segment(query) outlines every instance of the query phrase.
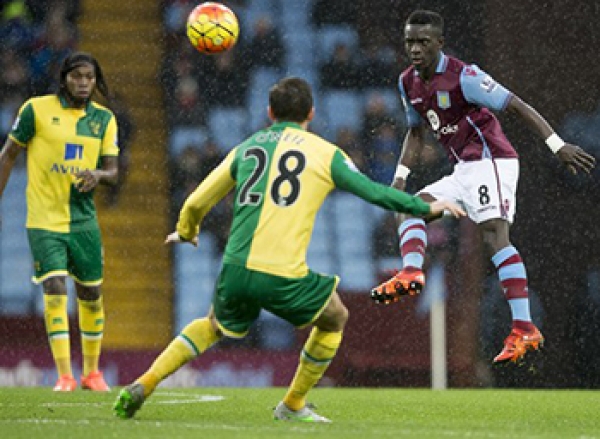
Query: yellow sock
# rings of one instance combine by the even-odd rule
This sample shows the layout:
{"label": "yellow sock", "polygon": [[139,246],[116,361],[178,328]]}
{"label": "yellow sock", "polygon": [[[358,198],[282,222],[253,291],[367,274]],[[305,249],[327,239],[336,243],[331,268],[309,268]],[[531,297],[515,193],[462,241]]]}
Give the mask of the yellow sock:
{"label": "yellow sock", "polygon": [[104,326],[104,310],[102,296],[96,300],[88,301],[78,299],[79,327],[80,327],[83,359],[83,375],[86,376],[90,373],[98,370]]}
{"label": "yellow sock", "polygon": [[67,308],[67,303],[68,299],[66,295],[52,295],[44,294],[44,318],[50,346],[59,377],[65,375],[72,376],[70,351],[69,326]]}
{"label": "yellow sock", "polygon": [[326,332],[314,327],[309,337],[304,346],[300,359],[299,365],[293,380],[283,401],[291,410],[300,410],[306,405],[306,395],[317,383],[321,378],[333,359],[342,340],[342,332]]}
{"label": "yellow sock", "polygon": [[204,318],[195,320],[186,326],[180,334],[167,347],[154,362],[148,371],[141,376],[137,381],[143,385],[146,398],[150,395],[161,381],[173,373],[185,364],[205,351],[217,341],[221,338],[213,328],[208,318]]}

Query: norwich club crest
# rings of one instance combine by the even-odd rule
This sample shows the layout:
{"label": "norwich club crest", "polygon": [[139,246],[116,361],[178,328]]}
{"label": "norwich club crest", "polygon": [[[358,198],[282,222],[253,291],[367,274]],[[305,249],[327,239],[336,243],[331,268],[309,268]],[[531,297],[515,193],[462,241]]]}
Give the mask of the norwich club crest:
{"label": "norwich club crest", "polygon": [[95,137],[99,136],[102,125],[100,122],[91,120],[89,123],[88,123],[90,131]]}

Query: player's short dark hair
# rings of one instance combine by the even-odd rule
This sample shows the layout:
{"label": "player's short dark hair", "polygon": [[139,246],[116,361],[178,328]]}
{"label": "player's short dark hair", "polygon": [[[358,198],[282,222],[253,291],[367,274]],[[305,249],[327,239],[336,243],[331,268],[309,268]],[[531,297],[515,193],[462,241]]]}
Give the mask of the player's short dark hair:
{"label": "player's short dark hair", "polygon": [[65,93],[67,89],[66,82],[66,77],[69,72],[85,63],[91,64],[94,67],[96,79],[96,88],[105,98],[109,98],[109,90],[107,85],[101,68],[98,62],[91,54],[84,52],[73,52],[64,59],[60,69],[59,78],[59,93]]}
{"label": "player's short dark hair", "polygon": [[308,118],[313,106],[313,100],[312,91],[310,85],[303,79],[295,77],[288,77],[281,80],[270,89],[269,96],[269,105],[275,119],[279,121],[304,122]]}
{"label": "player's short dark hair", "polygon": [[435,12],[426,10],[416,10],[411,13],[407,20],[405,24],[408,25],[431,25],[432,28],[439,30],[441,36],[444,32],[444,21],[443,17],[439,14]]}

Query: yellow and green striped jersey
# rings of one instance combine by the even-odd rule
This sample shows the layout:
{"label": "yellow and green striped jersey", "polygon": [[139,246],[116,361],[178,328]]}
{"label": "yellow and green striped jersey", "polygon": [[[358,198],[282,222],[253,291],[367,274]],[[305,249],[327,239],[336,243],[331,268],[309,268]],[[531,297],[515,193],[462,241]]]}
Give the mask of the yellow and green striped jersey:
{"label": "yellow and green striped jersey", "polygon": [[98,226],[93,198],[93,192],[81,193],[75,188],[75,174],[86,169],[97,169],[101,164],[101,156],[117,156],[119,152],[117,141],[117,125],[113,113],[101,105],[91,102],[83,109],[70,108],[64,98],[54,95],[30,98],[21,108],[9,137],[27,150],[27,161],[28,183],[26,193],[28,210],[26,227],[61,232],[79,231]]}
{"label": "yellow and green striped jersey", "polygon": [[347,155],[336,146],[292,123],[278,123],[260,131],[232,150],[223,161],[198,187],[186,201],[182,209],[177,227],[178,234],[184,239],[191,240],[199,231],[199,224],[213,205],[235,187],[234,216],[223,262],[245,266],[246,268],[284,277],[296,278],[305,276],[308,272],[306,256],[317,212],[328,194],[336,187],[355,194],[369,202],[390,210],[415,214],[426,214],[430,212],[429,205],[418,198],[384,185],[374,182],[359,172]]}

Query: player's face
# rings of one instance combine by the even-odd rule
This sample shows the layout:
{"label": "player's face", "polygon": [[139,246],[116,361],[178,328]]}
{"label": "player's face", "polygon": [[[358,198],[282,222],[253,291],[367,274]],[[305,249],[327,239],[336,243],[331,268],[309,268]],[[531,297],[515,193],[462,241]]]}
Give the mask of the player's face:
{"label": "player's face", "polygon": [[66,76],[66,86],[68,94],[76,105],[81,105],[87,102],[90,98],[96,84],[96,77],[94,65],[88,63],[84,63],[69,72]]}
{"label": "player's face", "polygon": [[443,43],[443,38],[438,31],[430,25],[406,25],[405,30],[405,50],[412,64],[418,72],[422,72],[428,77],[434,73],[437,66],[437,63]]}

